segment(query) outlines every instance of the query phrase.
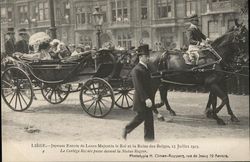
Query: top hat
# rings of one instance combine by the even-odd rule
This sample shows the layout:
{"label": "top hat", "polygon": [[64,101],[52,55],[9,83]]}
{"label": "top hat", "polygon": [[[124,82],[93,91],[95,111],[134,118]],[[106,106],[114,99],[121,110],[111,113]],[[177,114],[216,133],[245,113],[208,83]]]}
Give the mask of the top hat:
{"label": "top hat", "polygon": [[14,34],[15,32],[14,33],[14,29],[15,28],[11,27],[7,29],[7,34]]}
{"label": "top hat", "polygon": [[146,55],[149,56],[149,45],[147,44],[143,44],[139,46],[137,50],[138,52],[138,56],[142,55]]}
{"label": "top hat", "polygon": [[199,19],[198,20],[198,15],[196,14],[191,15],[188,19],[190,20],[188,21],[198,21]]}
{"label": "top hat", "polygon": [[27,30],[24,28],[22,28],[18,30],[19,34],[27,34]]}

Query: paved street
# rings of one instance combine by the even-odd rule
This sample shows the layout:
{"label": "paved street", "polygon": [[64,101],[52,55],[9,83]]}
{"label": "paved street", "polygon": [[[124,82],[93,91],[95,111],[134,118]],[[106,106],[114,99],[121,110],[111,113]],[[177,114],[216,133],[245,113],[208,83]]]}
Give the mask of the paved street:
{"label": "paved street", "polygon": [[[124,110],[116,107],[103,119],[97,119],[89,116],[81,109],[79,98],[79,93],[70,94],[66,101],[61,104],[55,105],[49,104],[44,100],[39,92],[37,95],[38,100],[34,101],[29,109],[23,112],[14,112],[7,107],[2,100],[2,120],[3,140],[25,141],[26,140],[70,140],[74,141],[95,140],[122,140],[121,135],[123,127],[133,118],[134,114],[133,110]],[[214,120],[205,118],[203,112],[209,95],[206,93],[169,92],[169,100],[170,104],[177,114],[177,116],[173,118],[173,122],[170,123],[157,121],[155,116],[155,126],[156,140],[159,141],[170,138],[211,138],[215,137],[230,138],[249,138],[249,96],[242,96],[230,95],[230,100],[232,108],[235,114],[239,119],[241,123],[230,123],[225,106],[219,114],[227,124],[226,126],[218,126]],[[128,140],[143,140],[143,124],[128,136]],[[27,127],[32,127],[40,131],[31,133],[26,131]],[[158,110],[165,116],[169,115],[165,108],[163,107]]]}

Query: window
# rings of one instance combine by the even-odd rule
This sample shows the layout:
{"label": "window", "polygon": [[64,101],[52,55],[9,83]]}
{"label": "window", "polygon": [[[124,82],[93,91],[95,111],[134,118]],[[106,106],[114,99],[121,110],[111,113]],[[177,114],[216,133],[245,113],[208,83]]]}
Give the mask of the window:
{"label": "window", "polygon": [[70,3],[69,2],[65,2],[64,5],[64,17],[65,23],[70,23]]}
{"label": "window", "polygon": [[19,23],[28,23],[28,6],[26,5],[22,5],[24,6],[18,6],[19,19]]}
{"label": "window", "polygon": [[41,21],[50,19],[49,18],[49,11],[48,2],[42,2],[38,3],[38,19]]}
{"label": "window", "polygon": [[196,1],[190,0],[186,0],[186,16],[190,16],[196,13],[196,3],[197,5]]}
{"label": "window", "polygon": [[119,34],[118,32],[117,38],[118,42],[118,46],[123,47],[127,49],[129,49],[132,45],[132,39],[131,34],[130,34],[127,32],[120,32]]}
{"label": "window", "polygon": [[77,8],[76,19],[76,24],[85,24],[86,22],[86,18],[85,11],[83,7],[79,7]]}
{"label": "window", "polygon": [[111,18],[113,22],[127,22],[129,21],[128,16],[128,12],[127,1],[123,0],[119,0],[121,1],[115,1],[111,2],[111,16],[112,16]]}
{"label": "window", "polygon": [[208,36],[211,40],[215,40],[219,35],[218,30],[218,22],[216,21],[209,21],[208,24]]}
{"label": "window", "polygon": [[147,19],[148,15],[147,6],[147,0],[141,0],[141,19]]}
{"label": "window", "polygon": [[1,23],[4,22],[8,22],[12,21],[12,12],[13,8],[11,7],[2,7],[0,8],[1,10]]}
{"label": "window", "polygon": [[159,18],[163,18],[172,17],[172,10],[171,6],[172,0],[157,0],[157,6],[158,16]]}

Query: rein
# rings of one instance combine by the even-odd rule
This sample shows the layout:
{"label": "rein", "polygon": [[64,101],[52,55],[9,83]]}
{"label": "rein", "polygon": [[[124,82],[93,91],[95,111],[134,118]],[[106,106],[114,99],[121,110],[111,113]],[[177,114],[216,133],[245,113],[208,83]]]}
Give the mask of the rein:
{"label": "rein", "polygon": [[249,77],[249,75],[239,73],[235,72],[231,72],[223,70],[215,70],[215,71],[224,73],[236,75],[236,76],[239,75],[237,76]]}

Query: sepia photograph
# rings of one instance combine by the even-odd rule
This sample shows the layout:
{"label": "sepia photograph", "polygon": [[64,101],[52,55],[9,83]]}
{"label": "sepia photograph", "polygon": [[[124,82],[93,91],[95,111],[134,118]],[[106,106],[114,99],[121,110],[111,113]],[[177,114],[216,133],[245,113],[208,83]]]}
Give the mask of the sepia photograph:
{"label": "sepia photograph", "polygon": [[250,161],[249,104],[249,49],[248,0],[0,0],[1,62],[1,122],[2,162],[18,162],[107,161],[153,161]]}

